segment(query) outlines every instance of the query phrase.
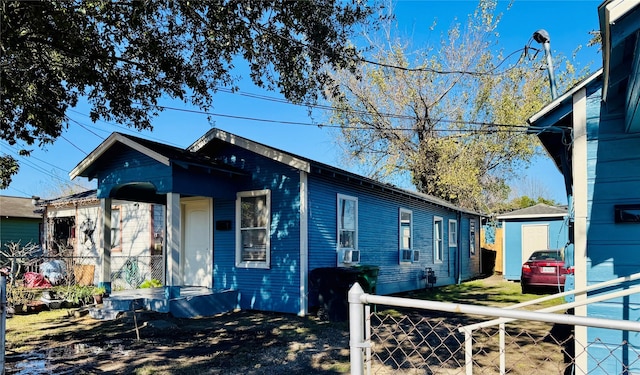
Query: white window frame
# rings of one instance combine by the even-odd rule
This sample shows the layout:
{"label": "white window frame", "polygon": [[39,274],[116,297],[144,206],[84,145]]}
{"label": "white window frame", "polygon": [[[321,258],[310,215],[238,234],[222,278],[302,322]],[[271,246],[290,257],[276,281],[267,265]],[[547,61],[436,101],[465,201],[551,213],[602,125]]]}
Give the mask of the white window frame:
{"label": "white window frame", "polygon": [[453,219],[449,219],[448,222],[448,246],[451,247],[457,247],[458,245],[458,224],[457,220]]}
{"label": "white window frame", "polygon": [[470,256],[475,256],[476,254],[476,234],[477,232],[475,226],[476,228],[476,223],[475,219],[471,218],[470,220],[469,218],[469,229],[470,249]]}
{"label": "white window frame", "polygon": [[[443,218],[438,216],[434,216],[433,224],[433,257],[434,263],[442,263],[444,256],[444,229]],[[438,225],[439,227],[439,234],[438,231]]]}
{"label": "white window frame", "polygon": [[[341,194],[337,194],[336,209],[337,209],[336,220],[336,246],[338,258],[338,264],[343,264],[343,262],[345,251],[354,250],[359,250],[358,245],[358,199],[357,197]],[[341,203],[344,201],[350,201],[354,203],[354,232],[351,246],[342,246],[341,239],[341,232],[346,231],[343,224],[341,209]]]}
{"label": "white window frame", "polygon": [[116,252],[121,252],[122,250],[122,206],[112,206],[111,215],[111,251]]}
{"label": "white window frame", "polygon": [[[270,266],[270,262],[271,212],[271,195],[270,190],[267,189],[263,190],[259,190],[240,192],[237,193],[236,204],[236,266],[244,268],[253,268],[268,269]],[[250,197],[259,197],[264,195],[265,199],[266,221],[265,225],[260,226],[242,228],[242,199]],[[242,253],[244,249],[242,241],[242,232],[248,230],[265,230],[265,260],[243,260]]]}
{"label": "white window frame", "polygon": [[[399,208],[398,224],[399,232],[398,230],[399,253],[399,257],[400,263],[410,263],[416,261],[414,254],[413,219],[413,214],[412,210],[407,209],[403,208]],[[408,246],[405,246],[405,229],[407,229],[403,224],[402,218],[403,214],[409,214],[408,237]],[[408,258],[403,257],[407,250],[410,252],[410,257]]]}

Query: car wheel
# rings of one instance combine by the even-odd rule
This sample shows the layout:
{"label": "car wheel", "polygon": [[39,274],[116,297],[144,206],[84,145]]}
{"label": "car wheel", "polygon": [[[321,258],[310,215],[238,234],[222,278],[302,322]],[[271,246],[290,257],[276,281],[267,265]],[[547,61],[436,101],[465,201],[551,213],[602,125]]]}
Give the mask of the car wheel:
{"label": "car wheel", "polygon": [[521,285],[522,290],[522,294],[529,294],[531,290],[530,291],[530,287],[523,285]]}

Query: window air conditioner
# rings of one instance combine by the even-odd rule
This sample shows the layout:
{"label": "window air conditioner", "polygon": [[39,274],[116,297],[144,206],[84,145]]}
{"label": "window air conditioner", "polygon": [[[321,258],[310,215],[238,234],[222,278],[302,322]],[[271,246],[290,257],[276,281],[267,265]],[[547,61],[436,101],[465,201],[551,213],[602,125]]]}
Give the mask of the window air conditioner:
{"label": "window air conditioner", "polygon": [[356,263],[360,261],[360,254],[359,250],[345,250],[343,260],[344,263]]}

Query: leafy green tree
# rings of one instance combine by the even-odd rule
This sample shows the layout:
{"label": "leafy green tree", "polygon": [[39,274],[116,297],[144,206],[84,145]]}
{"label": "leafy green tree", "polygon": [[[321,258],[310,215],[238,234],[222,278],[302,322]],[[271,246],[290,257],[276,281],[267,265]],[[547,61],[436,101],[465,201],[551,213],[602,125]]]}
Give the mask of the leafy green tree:
{"label": "leafy green tree", "polygon": [[[338,84],[332,88],[330,99],[335,109],[330,120],[341,127],[336,137],[353,161],[360,164],[368,175],[379,179],[409,178],[418,191],[439,197],[468,208],[487,211],[489,206],[507,198],[509,191],[506,181],[516,176],[539,150],[537,137],[526,133],[526,119],[550,100],[549,86],[539,58],[533,61],[520,50],[520,59],[514,58],[505,62],[507,56],[494,52],[498,39],[496,29],[500,16],[495,14],[497,1],[482,0],[465,24],[454,24],[439,42],[420,50],[411,50],[408,43],[393,37],[392,27],[387,27],[386,39],[374,44],[368,64],[360,65],[355,73],[344,69],[333,73]],[[573,67],[567,63],[564,70],[571,77]],[[566,77],[560,74],[559,81],[564,82]]]}
{"label": "leafy green tree", "polygon": [[[212,106],[214,93],[221,86],[235,88],[239,78],[233,71],[240,59],[248,62],[250,79],[258,86],[279,91],[292,102],[314,101],[320,89],[330,80],[330,76],[320,68],[327,64],[336,68],[352,69],[357,51],[348,42],[354,28],[367,22],[371,9],[358,0],[272,1],[226,0],[169,1],[165,0],[127,1],[97,0],[27,1],[1,0],[0,115],[2,122],[0,138],[13,145],[17,142],[43,145],[53,142],[70,123],[65,113],[83,97],[89,102],[91,120],[105,119],[140,129],[152,129],[152,119],[162,109],[156,106],[161,97],[177,98],[205,110]],[[5,156],[0,160],[2,167],[2,186],[6,186],[16,170],[10,158]]]}
{"label": "leafy green tree", "polygon": [[535,199],[525,195],[513,199],[507,202],[502,202],[497,204],[492,207],[492,213],[497,214],[505,213],[513,211],[530,207],[540,203],[545,204],[551,206],[556,206],[560,204],[552,199],[548,199],[540,196]]}

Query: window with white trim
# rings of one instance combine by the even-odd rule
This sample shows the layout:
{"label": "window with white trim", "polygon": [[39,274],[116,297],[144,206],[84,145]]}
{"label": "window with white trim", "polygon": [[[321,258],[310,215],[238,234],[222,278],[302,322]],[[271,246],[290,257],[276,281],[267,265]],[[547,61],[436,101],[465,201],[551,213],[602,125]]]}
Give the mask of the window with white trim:
{"label": "window with white trim", "polygon": [[449,247],[457,247],[458,243],[458,225],[457,220],[450,219],[448,222],[448,230],[449,228],[448,235],[448,243]]}
{"label": "window with white trim", "polygon": [[399,208],[399,252],[400,262],[413,262],[418,260],[419,256],[419,252],[413,250],[413,228],[412,211],[407,209]]}
{"label": "window with white trim", "polygon": [[433,237],[433,257],[435,263],[439,263],[443,262],[444,251],[443,246],[443,219],[440,217],[434,216]]}
{"label": "window with white trim", "polygon": [[237,193],[236,208],[236,246],[236,266],[259,268],[268,268],[270,263],[270,237],[269,233],[270,225],[270,190],[259,190],[255,191],[241,192]]}
{"label": "window with white trim", "polygon": [[[359,261],[358,242],[358,201],[356,197],[339,194],[337,196],[337,246],[339,263],[350,262],[354,263]],[[356,257],[348,257],[349,253]]]}
{"label": "window with white trim", "polygon": [[470,256],[472,256],[476,254],[476,231],[475,226],[476,228],[476,223],[475,219],[469,219],[470,227],[470,237],[469,235],[470,241]]}

